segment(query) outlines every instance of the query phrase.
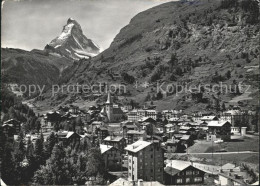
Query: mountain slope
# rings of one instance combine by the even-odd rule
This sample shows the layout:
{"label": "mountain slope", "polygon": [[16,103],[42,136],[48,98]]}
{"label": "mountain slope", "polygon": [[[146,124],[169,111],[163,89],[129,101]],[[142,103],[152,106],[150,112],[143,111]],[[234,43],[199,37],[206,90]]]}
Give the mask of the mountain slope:
{"label": "mountain slope", "polygon": [[50,85],[58,82],[58,80],[61,76],[63,70],[67,68],[74,63],[73,61],[63,57],[59,57],[46,53],[46,51],[37,50],[27,51],[19,49],[5,48],[1,48],[1,67],[2,83],[13,83],[29,85],[29,84],[42,85]]}
{"label": "mountain slope", "polygon": [[61,34],[50,42],[45,48],[45,50],[52,52],[57,53],[63,56],[74,59],[87,58],[92,57],[100,53],[100,49],[92,40],[87,38],[83,33],[81,27],[77,21],[71,18],[69,18],[66,25],[64,26]]}
{"label": "mountain slope", "polygon": [[[193,2],[172,2],[163,4],[140,13],[133,18],[127,26],[123,28],[115,38],[110,47],[106,50],[86,63],[82,63],[73,70],[75,70],[70,79],[69,84],[73,84],[78,83],[83,84],[89,82],[89,77],[95,77],[96,82],[108,82],[127,83],[128,99],[132,99],[141,104],[145,102],[150,103],[151,99],[159,110],[163,109],[204,110],[219,110],[219,105],[223,104],[235,104],[229,102],[242,95],[239,93],[221,93],[214,91],[203,93],[203,97],[199,99],[191,92],[183,92],[177,96],[174,92],[169,93],[163,98],[156,96],[157,82],[168,84],[174,84],[191,86],[206,85],[213,86],[222,83],[228,86],[236,87],[239,81],[243,86],[250,85],[250,93],[243,98],[239,103],[246,107],[250,107],[258,105],[256,101],[258,94],[259,56],[260,52],[259,43],[260,36],[259,11],[258,1],[248,0],[239,1],[235,0],[200,0]],[[136,81],[143,83],[147,81],[151,84],[146,88],[137,87],[138,89],[133,88],[133,83]],[[121,78],[114,78],[115,73],[121,75]]]}

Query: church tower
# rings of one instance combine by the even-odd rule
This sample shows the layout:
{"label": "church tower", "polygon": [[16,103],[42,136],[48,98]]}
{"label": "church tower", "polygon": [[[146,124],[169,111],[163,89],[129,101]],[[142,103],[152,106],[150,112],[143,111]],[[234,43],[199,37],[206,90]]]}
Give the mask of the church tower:
{"label": "church tower", "polygon": [[105,102],[106,108],[106,112],[108,119],[109,122],[112,122],[113,120],[113,104],[111,99],[111,95],[109,91],[108,94],[108,95],[106,103]]}

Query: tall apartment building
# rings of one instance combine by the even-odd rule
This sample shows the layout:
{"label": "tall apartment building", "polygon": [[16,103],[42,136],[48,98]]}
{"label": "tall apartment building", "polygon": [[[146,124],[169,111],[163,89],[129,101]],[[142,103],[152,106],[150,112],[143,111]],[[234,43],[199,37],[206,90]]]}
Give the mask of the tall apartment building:
{"label": "tall apartment building", "polygon": [[160,147],[160,143],[156,142],[138,141],[128,146],[124,149],[127,151],[128,157],[128,180],[131,181],[138,181],[138,179],[141,179],[145,181],[157,181],[161,183],[163,183],[164,168],[164,152],[162,148]]}

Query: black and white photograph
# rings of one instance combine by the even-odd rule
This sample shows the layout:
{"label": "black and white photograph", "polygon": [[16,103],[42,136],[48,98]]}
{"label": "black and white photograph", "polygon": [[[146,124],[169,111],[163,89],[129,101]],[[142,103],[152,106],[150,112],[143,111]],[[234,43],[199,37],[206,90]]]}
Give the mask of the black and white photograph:
{"label": "black and white photograph", "polygon": [[260,69],[260,0],[1,0],[1,81],[0,164],[0,185],[66,185],[107,186],[173,186],[177,185],[198,186],[242,186],[259,185],[259,137],[260,107],[259,103]]}

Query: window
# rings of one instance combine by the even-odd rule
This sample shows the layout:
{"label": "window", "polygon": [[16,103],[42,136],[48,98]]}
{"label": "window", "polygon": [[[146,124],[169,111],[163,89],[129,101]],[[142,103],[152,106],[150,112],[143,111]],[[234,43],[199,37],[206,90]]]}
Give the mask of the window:
{"label": "window", "polygon": [[201,182],[202,181],[202,177],[195,177],[194,180],[194,182]]}
{"label": "window", "polygon": [[131,170],[131,166],[129,166],[129,170]]}
{"label": "window", "polygon": [[153,169],[151,169],[151,174],[153,171]]}
{"label": "window", "polygon": [[153,155],[151,155],[151,158],[153,158]]}
{"label": "window", "polygon": [[182,183],[182,179],[177,179],[176,182],[178,183]]}
{"label": "window", "polygon": [[187,170],[186,173],[186,175],[192,175],[192,171],[191,170]]}
{"label": "window", "polygon": [[190,183],[190,178],[186,178],[186,183]]}
{"label": "window", "polygon": [[200,171],[198,170],[197,170],[193,172],[195,176],[196,175],[199,175]]}

